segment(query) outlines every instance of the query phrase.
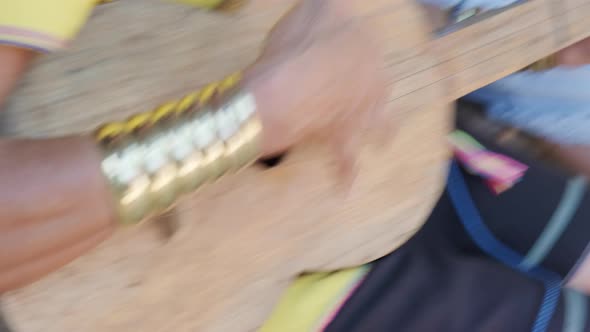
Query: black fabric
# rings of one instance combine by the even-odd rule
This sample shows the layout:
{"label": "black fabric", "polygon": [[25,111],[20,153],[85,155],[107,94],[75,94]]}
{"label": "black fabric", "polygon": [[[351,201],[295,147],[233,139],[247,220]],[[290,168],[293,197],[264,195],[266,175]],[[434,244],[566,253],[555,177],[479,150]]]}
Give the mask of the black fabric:
{"label": "black fabric", "polygon": [[[543,285],[486,257],[469,239],[459,223],[446,194],[440,201],[423,229],[405,245],[393,253],[374,263],[374,267],[364,282],[346,304],[328,328],[326,332],[415,331],[475,332],[530,331],[540,305],[544,290]],[[551,331],[561,331],[561,316],[558,312],[553,318]]]}
{"label": "black fabric", "polygon": [[[373,263],[373,268],[364,282],[350,298],[328,328],[326,332],[378,332],[382,331],[411,332],[512,332],[531,331],[540,307],[545,289],[543,284],[494,260],[482,252],[466,233],[446,193],[444,193],[423,228],[407,243],[391,254]],[[540,235],[559,202],[567,180],[570,176],[530,160],[522,160],[531,167],[523,180],[513,188],[499,196],[492,194],[480,178],[463,173],[470,193],[486,224],[498,239],[524,256]],[[542,265],[565,278],[583,253],[590,236],[590,195],[586,195],[570,226]],[[549,332],[563,331],[564,302],[561,297],[550,324]],[[490,149],[516,157],[507,151],[502,151],[483,138],[473,135]]]}

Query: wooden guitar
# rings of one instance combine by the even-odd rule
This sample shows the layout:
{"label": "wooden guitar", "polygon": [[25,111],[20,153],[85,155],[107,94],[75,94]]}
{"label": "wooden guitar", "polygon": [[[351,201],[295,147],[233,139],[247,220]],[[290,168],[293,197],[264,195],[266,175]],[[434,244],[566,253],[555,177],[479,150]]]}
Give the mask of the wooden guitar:
{"label": "wooden guitar", "polygon": [[[8,320],[17,332],[253,331],[264,321],[284,288],[301,272],[347,267],[368,262],[398,248],[422,225],[442,188],[449,153],[444,140],[452,119],[450,104],[459,97],[511,73],[563,47],[590,35],[590,2],[582,0],[536,0],[444,30],[433,26],[426,10],[411,0],[358,0],[358,18],[374,25],[376,37],[385,49],[383,69],[391,81],[391,121],[401,122],[399,133],[385,151],[367,148],[362,157],[360,175],[349,193],[338,190],[322,147],[312,144],[290,151],[283,162],[274,168],[255,166],[209,187],[184,201],[178,209],[178,228],[171,238],[162,237],[156,222],[130,229],[124,229],[91,253],[37,283],[7,295],[2,303]],[[257,0],[233,16],[204,14],[185,7],[152,0],[123,0],[100,7],[71,50],[47,57],[35,66],[10,102],[2,121],[5,132],[16,135],[50,136],[90,129],[100,122],[124,117],[185,93],[187,86],[199,86],[245,66],[255,58],[266,33],[295,0]]]}

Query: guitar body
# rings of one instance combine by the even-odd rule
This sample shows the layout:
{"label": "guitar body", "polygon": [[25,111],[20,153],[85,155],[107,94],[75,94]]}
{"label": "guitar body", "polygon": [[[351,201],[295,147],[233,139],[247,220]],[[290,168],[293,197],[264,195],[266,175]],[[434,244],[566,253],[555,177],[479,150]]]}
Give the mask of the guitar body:
{"label": "guitar body", "polygon": [[[554,0],[563,4],[558,15],[548,10],[546,1],[533,1],[436,39],[426,12],[411,0],[359,1],[359,18],[369,21],[375,28],[375,36],[384,47],[384,70],[391,79],[391,121],[400,125],[393,141],[381,148],[369,141],[361,159],[360,174],[351,189],[339,188],[323,147],[314,143],[291,150],[277,167],[267,168],[256,165],[206,188],[183,201],[177,209],[177,229],[171,237],[163,236],[158,222],[148,222],[136,228],[123,229],[92,252],[33,285],[6,295],[3,305],[8,321],[19,332],[230,331],[251,331],[260,326],[287,285],[302,272],[335,269],[362,264],[385,255],[403,244],[424,223],[443,186],[449,153],[445,138],[452,125],[451,102],[456,98],[508,74],[568,44],[589,35],[590,23],[583,20],[590,12],[582,2]],[[214,16],[180,6],[153,1],[125,0],[100,7],[72,49],[39,61],[11,100],[3,123],[5,131],[15,135],[48,136],[89,130],[101,122],[125,117],[186,93],[188,87],[198,87],[243,67],[255,59],[266,33],[294,1],[282,0],[257,0],[235,17]],[[551,21],[554,17],[569,17],[568,25]]]}

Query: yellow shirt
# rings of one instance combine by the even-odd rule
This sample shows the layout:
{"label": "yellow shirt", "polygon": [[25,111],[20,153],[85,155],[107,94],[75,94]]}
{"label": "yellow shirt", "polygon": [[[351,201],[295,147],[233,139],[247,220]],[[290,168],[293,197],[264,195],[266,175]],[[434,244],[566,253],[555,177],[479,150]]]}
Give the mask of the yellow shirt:
{"label": "yellow shirt", "polygon": [[293,282],[283,295],[273,312],[258,332],[323,332],[336,316],[344,304],[366,277],[370,271],[370,264],[359,267],[330,272],[321,272],[304,275]]}
{"label": "yellow shirt", "polygon": [[97,0],[0,0],[0,43],[24,47],[46,52],[51,51],[65,47],[68,43],[77,33],[85,22]]}
{"label": "yellow shirt", "polygon": [[[86,21],[93,8],[101,0],[0,0],[0,44],[12,45],[37,50],[43,52],[50,52],[65,47],[77,34]],[[203,8],[214,8],[225,0],[179,0]]]}

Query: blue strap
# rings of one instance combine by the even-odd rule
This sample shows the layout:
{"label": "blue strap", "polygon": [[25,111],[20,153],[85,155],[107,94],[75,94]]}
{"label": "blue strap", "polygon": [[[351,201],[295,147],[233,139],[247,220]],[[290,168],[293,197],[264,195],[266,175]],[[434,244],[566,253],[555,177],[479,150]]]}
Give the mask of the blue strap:
{"label": "blue strap", "polygon": [[545,291],[542,303],[533,326],[532,332],[546,332],[550,322],[558,303],[561,287],[561,278],[556,274],[539,267],[535,267],[529,270],[524,268],[520,265],[524,258],[519,254],[498,240],[487,227],[484,223],[470,195],[466,184],[457,162],[452,163],[447,186],[447,191],[458,216],[467,233],[481,250],[490,256],[516,270],[544,283]]}

